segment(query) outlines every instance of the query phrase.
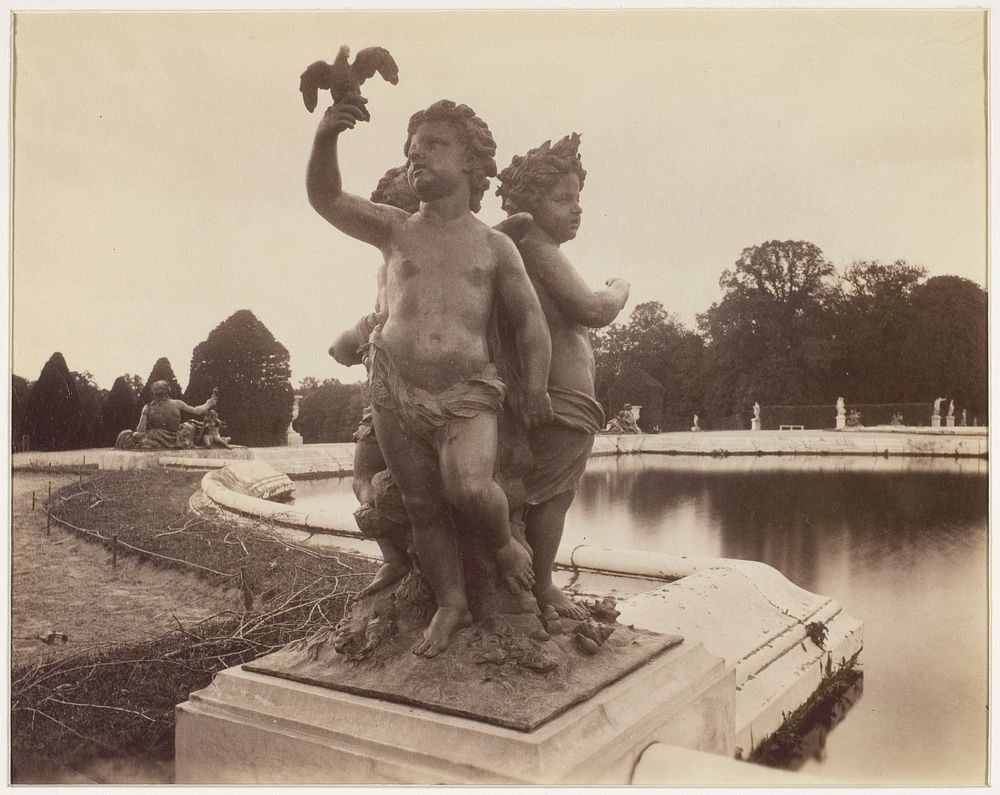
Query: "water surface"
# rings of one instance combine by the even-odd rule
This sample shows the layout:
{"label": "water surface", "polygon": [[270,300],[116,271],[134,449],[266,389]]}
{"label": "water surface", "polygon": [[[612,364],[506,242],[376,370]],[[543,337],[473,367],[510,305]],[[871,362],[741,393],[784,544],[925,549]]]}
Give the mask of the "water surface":
{"label": "water surface", "polygon": [[[709,457],[649,455],[591,459],[568,518],[563,544],[587,543],[689,555],[750,559],[765,562],[805,589],[837,599],[849,613],[864,623],[863,687],[848,695],[854,705],[799,768],[838,785],[931,785],[984,783],[986,769],[988,649],[988,497],[987,462],[976,460],[852,457]],[[347,513],[355,503],[346,480],[334,486],[298,483],[297,504],[313,501]]]}

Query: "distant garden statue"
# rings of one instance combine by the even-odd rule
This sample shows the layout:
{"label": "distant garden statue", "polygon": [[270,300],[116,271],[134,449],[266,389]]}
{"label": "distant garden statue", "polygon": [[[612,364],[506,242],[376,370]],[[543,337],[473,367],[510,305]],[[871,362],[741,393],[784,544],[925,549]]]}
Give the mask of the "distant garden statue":
{"label": "distant garden statue", "polygon": [[944,397],[934,399],[931,418],[931,427],[941,427],[941,405],[945,399]]}
{"label": "distant garden statue", "polygon": [[904,417],[902,413],[897,411],[898,412],[894,412],[890,425],[895,426],[904,426]]}
{"label": "distant garden statue", "polygon": [[[170,387],[168,381],[160,380],[151,385],[152,400],[143,408],[135,431],[123,429],[116,439],[115,448],[124,450],[190,449],[200,444],[209,448],[215,443],[229,448],[228,439],[219,435],[222,424],[214,410],[217,400],[217,390],[202,406],[192,407],[181,400],[170,398]],[[205,418],[205,422],[197,422],[200,418]]]}
{"label": "distant garden statue", "polygon": [[838,397],[836,404],[835,428],[839,430],[849,425],[847,418],[845,402],[843,397]]}
{"label": "distant garden statue", "polygon": [[637,434],[642,432],[638,426],[632,412],[632,406],[626,403],[613,419],[609,423],[603,432],[615,434]]}
{"label": "distant garden statue", "polygon": [[857,427],[861,426],[861,419],[862,415],[860,411],[856,410],[852,410],[847,414],[846,423],[846,427]]}
{"label": "distant garden statue", "polygon": [[761,431],[761,408],[759,402],[755,402],[753,405],[753,414],[751,420],[751,431]]}

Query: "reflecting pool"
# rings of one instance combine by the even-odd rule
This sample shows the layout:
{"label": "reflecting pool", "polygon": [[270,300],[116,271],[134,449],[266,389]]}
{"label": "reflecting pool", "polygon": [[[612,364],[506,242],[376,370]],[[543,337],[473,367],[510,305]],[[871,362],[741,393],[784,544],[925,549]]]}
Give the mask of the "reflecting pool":
{"label": "reflecting pool", "polygon": [[[988,464],[983,460],[856,457],[710,457],[649,455],[591,459],[567,522],[564,545],[584,543],[690,555],[750,559],[767,563],[807,590],[837,599],[849,613],[864,623],[863,688],[848,694],[848,715],[811,749],[799,769],[839,785],[931,785],[984,783],[986,767],[988,672]],[[347,480],[334,484],[299,483],[296,502],[352,511],[354,500]]]}

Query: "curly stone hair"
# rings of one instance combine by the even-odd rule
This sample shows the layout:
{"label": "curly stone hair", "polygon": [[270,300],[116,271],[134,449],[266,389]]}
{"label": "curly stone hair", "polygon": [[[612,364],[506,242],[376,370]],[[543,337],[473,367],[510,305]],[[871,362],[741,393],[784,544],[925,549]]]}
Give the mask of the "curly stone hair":
{"label": "curly stone hair", "polygon": [[477,213],[481,208],[482,198],[489,186],[489,178],[497,176],[497,166],[494,157],[497,146],[487,125],[471,108],[463,104],[459,105],[449,100],[439,100],[423,111],[419,111],[412,116],[409,122],[403,154],[408,156],[411,140],[419,126],[425,122],[444,121],[453,123],[459,131],[462,139],[475,161],[475,166],[469,175],[470,193],[470,209]]}
{"label": "curly stone hair", "polygon": [[378,183],[370,198],[372,202],[389,205],[403,210],[412,214],[419,210],[420,202],[409,184],[407,177],[407,169],[405,165],[401,165],[388,170]]}
{"label": "curly stone hair", "polygon": [[496,192],[502,201],[502,208],[509,214],[520,212],[530,212],[541,196],[557,182],[560,177],[566,174],[577,174],[582,190],[586,175],[578,149],[581,136],[575,132],[562,138],[554,145],[549,140],[531,150],[524,156],[514,156],[509,166],[499,173],[498,177],[500,184]]}

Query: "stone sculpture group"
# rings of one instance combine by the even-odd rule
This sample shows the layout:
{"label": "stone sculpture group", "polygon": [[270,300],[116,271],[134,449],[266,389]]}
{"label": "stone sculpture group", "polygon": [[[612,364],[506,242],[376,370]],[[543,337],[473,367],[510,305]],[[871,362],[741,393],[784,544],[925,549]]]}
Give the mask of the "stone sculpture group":
{"label": "stone sculpture group", "polygon": [[134,450],[189,449],[198,446],[208,448],[215,446],[230,448],[230,437],[222,437],[221,432],[225,424],[214,409],[219,396],[216,389],[202,406],[192,407],[182,400],[170,398],[170,386],[167,381],[161,380],[151,384],[151,401],[143,407],[135,430],[126,429],[119,433],[115,445],[117,449]]}
{"label": "stone sculpture group", "polygon": [[[547,668],[529,647],[509,640],[511,636],[543,640],[573,624],[577,648],[591,654],[608,635],[592,628],[608,606],[575,604],[552,582],[552,570],[568,508],[604,415],[594,393],[594,361],[587,330],[611,323],[626,304],[630,287],[623,279],[609,279],[602,290],[591,290],[560,249],[577,235],[581,218],[580,193],[585,179],[576,132],[530,150],[498,173],[495,142],[486,123],[468,106],[443,99],[411,116],[403,147],[405,163],[388,171],[369,200],[343,191],[338,149],[342,134],[370,118],[364,98],[354,89],[336,98],[319,123],[307,172],[307,192],[312,207],[338,230],[380,250],[375,309],[338,337],[329,352],[343,364],[365,363],[369,377],[370,404],[356,433],[354,488],[360,503],[355,517],[362,532],[378,542],[384,562],[330,639],[341,654],[355,659],[375,654],[380,644],[414,626],[412,652],[427,659],[443,653],[465,627],[485,628],[480,655],[519,655],[528,667]],[[492,229],[475,217],[493,176],[508,219]],[[509,638],[493,650],[497,637]]]}

